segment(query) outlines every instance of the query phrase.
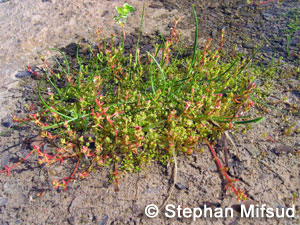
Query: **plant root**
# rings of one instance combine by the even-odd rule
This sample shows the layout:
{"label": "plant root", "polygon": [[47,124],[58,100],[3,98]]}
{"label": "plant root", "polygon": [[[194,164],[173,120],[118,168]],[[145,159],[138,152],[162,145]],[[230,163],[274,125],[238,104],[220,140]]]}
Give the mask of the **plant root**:
{"label": "plant root", "polygon": [[163,210],[162,209],[166,204],[169,200],[174,190],[174,187],[177,181],[177,171],[178,173],[177,160],[175,150],[173,150],[174,167],[173,172],[173,182],[169,190],[167,198],[163,201],[163,204],[159,207],[159,211]]}

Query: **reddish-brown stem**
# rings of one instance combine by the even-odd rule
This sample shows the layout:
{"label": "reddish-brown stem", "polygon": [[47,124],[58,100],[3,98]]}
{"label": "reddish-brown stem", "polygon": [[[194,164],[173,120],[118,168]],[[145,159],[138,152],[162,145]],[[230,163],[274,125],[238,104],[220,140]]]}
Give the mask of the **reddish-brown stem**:
{"label": "reddish-brown stem", "polygon": [[12,166],[10,168],[7,164],[5,167],[5,169],[0,171],[0,173],[4,173],[7,172],[7,176],[11,175],[10,174],[10,171],[19,165],[29,157],[36,149],[34,149],[22,159],[18,162]]}
{"label": "reddish-brown stem", "polygon": [[68,177],[63,178],[63,180],[66,180],[64,184],[65,188],[64,186],[64,189],[67,190],[67,185],[73,178],[74,180],[74,176],[78,168],[80,160],[77,158],[78,159],[75,167],[71,175]]}
{"label": "reddish-brown stem", "polygon": [[215,152],[213,148],[207,139],[205,139],[206,142],[209,147],[214,158],[221,172],[224,176],[228,182],[228,186],[229,184],[235,194],[238,196],[239,196],[239,193],[235,188],[232,183],[232,181],[227,174],[221,163],[217,157]]}

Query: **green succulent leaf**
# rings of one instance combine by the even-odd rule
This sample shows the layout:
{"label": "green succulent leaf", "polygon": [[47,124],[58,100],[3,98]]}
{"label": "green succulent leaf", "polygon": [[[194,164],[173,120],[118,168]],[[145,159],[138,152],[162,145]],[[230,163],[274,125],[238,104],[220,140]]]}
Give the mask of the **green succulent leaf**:
{"label": "green succulent leaf", "polygon": [[118,15],[113,18],[118,22],[118,23],[122,25],[123,24],[127,21],[126,20],[130,13],[134,12],[135,10],[135,8],[127,3],[126,3],[122,6],[124,7],[116,7],[116,12],[117,10]]}

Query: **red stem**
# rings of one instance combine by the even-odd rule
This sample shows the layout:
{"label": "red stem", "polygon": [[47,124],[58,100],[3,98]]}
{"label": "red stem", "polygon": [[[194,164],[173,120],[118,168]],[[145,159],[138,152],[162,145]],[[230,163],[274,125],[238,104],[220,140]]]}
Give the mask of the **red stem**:
{"label": "red stem", "polygon": [[6,168],[5,170],[1,170],[0,173],[2,173],[7,172],[7,176],[11,175],[10,174],[10,171],[19,165],[31,155],[36,149],[33,150],[22,159],[18,162],[12,166],[10,168],[7,164],[5,167]]}
{"label": "red stem", "polygon": [[205,139],[205,140],[209,147],[214,158],[215,159],[220,170],[227,180],[229,185],[230,185],[233,191],[237,196],[239,195],[238,192],[233,185],[231,180],[225,171],[221,163],[217,157],[215,152],[213,148],[207,139]]}
{"label": "red stem", "polygon": [[66,186],[64,188],[66,192],[67,188],[67,184],[73,179],[75,178],[73,178],[78,168],[80,160],[79,160],[77,156],[77,160],[78,159],[75,167],[71,175],[68,177],[63,178],[64,181],[66,179],[64,186]]}

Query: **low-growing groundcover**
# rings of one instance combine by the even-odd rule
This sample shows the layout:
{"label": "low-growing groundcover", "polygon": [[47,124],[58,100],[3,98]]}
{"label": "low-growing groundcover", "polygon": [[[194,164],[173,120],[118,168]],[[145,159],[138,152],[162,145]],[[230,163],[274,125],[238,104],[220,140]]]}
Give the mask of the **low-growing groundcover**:
{"label": "low-growing groundcover", "polygon": [[[244,190],[236,189],[214,152],[213,145],[226,131],[235,129],[240,124],[258,122],[263,118],[254,119],[247,117],[246,113],[254,104],[250,98],[255,88],[256,71],[250,67],[251,60],[243,60],[237,57],[228,57],[221,61],[225,30],[221,31],[220,45],[216,47],[212,47],[212,40],[208,40],[204,48],[200,49],[197,46],[198,31],[196,14],[194,9],[196,25],[195,39],[192,56],[182,57],[184,50],[176,25],[178,21],[175,21],[170,37],[157,44],[153,52],[148,52],[144,57],[140,56],[138,40],[135,56],[124,51],[126,12],[125,19],[115,17],[123,29],[122,46],[115,45],[113,37],[110,43],[100,40],[101,29],[98,30],[99,42],[97,49],[89,47],[89,57],[80,57],[78,47],[76,57],[77,63],[73,65],[60,50],[64,60],[52,69],[43,57],[44,74],[32,73],[39,79],[38,92],[41,103],[41,110],[30,114],[25,118],[14,117],[14,122],[32,122],[40,131],[40,136],[44,138],[40,144],[34,145],[32,150],[25,158],[36,152],[40,164],[49,164],[59,163],[63,164],[74,163],[74,170],[70,175],[59,180],[53,180],[53,186],[67,188],[68,183],[76,178],[84,179],[97,168],[105,166],[110,167],[112,181],[118,184],[122,175],[128,172],[136,172],[154,160],[165,164],[173,160],[176,166],[176,158],[178,154],[192,155],[197,149],[199,141],[208,145],[221,172],[228,181],[228,185],[241,201],[247,198]],[[0,173],[8,173],[20,163],[11,166],[7,166]],[[47,142],[54,146],[53,151],[43,148]]]}

